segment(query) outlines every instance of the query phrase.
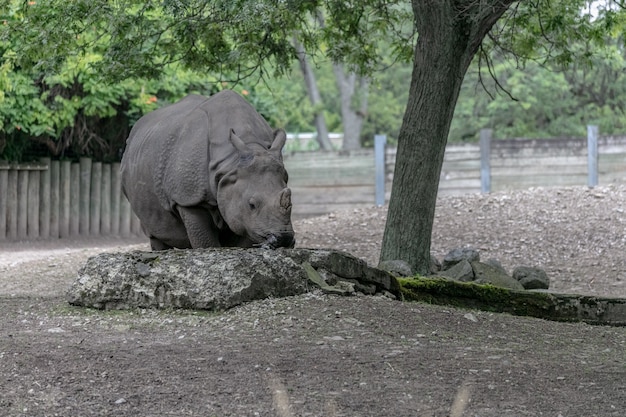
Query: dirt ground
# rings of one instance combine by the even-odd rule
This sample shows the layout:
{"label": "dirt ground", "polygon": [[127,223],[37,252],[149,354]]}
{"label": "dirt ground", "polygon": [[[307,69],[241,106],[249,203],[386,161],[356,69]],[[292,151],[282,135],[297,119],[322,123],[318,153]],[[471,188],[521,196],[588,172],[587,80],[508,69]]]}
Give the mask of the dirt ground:
{"label": "dirt ground", "polygon": [[[626,416],[626,329],[550,322],[537,319],[394,301],[381,297],[339,297],[317,294],[251,303],[223,313],[167,311],[106,312],[69,307],[62,295],[87,257],[100,252],[148,249],[143,239],[112,239],[0,243],[0,416],[454,416]],[[626,297],[626,186],[597,188],[539,189],[510,193],[439,198],[433,238],[433,253],[440,258],[454,247],[471,246],[478,248],[482,258],[497,258],[509,270],[520,264],[546,268],[553,288],[560,291]],[[299,246],[344,249],[376,265],[386,210],[372,207],[294,222]]]}

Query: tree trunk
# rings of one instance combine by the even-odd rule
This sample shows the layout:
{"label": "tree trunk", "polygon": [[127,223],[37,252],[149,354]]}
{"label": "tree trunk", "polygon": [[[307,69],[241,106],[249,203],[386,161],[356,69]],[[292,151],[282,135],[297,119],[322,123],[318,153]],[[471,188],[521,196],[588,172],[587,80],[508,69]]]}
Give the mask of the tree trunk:
{"label": "tree trunk", "polygon": [[[435,0],[412,0],[416,27],[419,33],[415,48],[412,76],[407,107],[399,134],[397,156],[391,196],[381,252],[381,260],[401,259],[407,261],[417,274],[428,275],[430,268],[430,248],[436,201],[442,164],[451,121],[464,75],[481,41],[494,23],[508,7],[512,0],[494,1],[494,6],[476,7],[473,1]],[[456,3],[471,3],[465,6]]]}
{"label": "tree trunk", "polygon": [[341,64],[333,64],[333,70],[335,74],[336,81],[340,95],[342,122],[344,130],[344,135],[342,147],[343,150],[355,150],[361,148],[360,137],[364,120],[367,110],[369,81],[363,77],[359,77],[354,73],[346,74]]}
{"label": "tree trunk", "polygon": [[294,36],[294,44],[302,73],[304,78],[307,92],[315,113],[314,122],[317,133],[317,141],[321,149],[326,150],[332,150],[332,145],[329,139],[328,129],[325,120],[321,98],[313,70],[306,56],[306,52],[298,40]]}

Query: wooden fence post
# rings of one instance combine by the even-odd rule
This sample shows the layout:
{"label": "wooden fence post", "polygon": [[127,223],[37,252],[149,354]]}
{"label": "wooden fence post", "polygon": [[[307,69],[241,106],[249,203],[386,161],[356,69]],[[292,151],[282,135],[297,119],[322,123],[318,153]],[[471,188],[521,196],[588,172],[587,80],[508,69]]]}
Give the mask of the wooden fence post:
{"label": "wooden fence post", "polygon": [[60,162],[59,198],[59,207],[58,226],[59,230],[58,237],[65,238],[70,236],[70,217],[71,199],[70,195],[71,185],[71,161],[68,160]]}
{"label": "wooden fence post", "polygon": [[39,198],[39,217],[38,221],[39,225],[39,236],[43,238],[48,238],[50,234],[51,206],[50,199],[51,201],[51,159],[48,157],[39,159],[40,163],[47,165],[47,169],[40,171]]}
{"label": "wooden fence post", "polygon": [[81,181],[81,170],[80,163],[71,163],[70,186],[70,236],[76,236],[80,234],[80,222],[81,212],[80,208],[81,202],[81,189],[80,185]]}
{"label": "wooden fence post", "polygon": [[[120,236],[126,237],[130,235],[131,229],[131,220],[132,212],[130,204],[126,198],[123,194],[120,198]],[[117,191],[121,194],[121,189]]]}
{"label": "wooden fence post", "polygon": [[594,187],[598,185],[598,141],[599,131],[598,126],[592,125],[587,125],[587,137],[588,159],[588,187]]}
{"label": "wooden fence post", "polygon": [[28,170],[18,170],[17,175],[17,209],[16,213],[17,219],[17,238],[21,240],[25,239],[27,236],[27,222],[28,218],[27,213],[28,189]]}
{"label": "wooden fence post", "polygon": [[7,213],[8,181],[8,169],[0,168],[0,196],[6,196],[0,199],[0,240],[6,239],[7,235]]}
{"label": "wooden fence post", "polygon": [[120,167],[120,163],[113,163],[111,169],[111,233],[114,235],[120,235],[120,204],[121,188]]}
{"label": "wooden fence post", "polygon": [[375,135],[375,201],[376,205],[380,207],[385,204],[385,155],[386,135]]}
{"label": "wooden fence post", "polygon": [[7,237],[11,239],[16,239],[18,235],[18,171],[14,169],[9,169],[8,174],[7,199]]}
{"label": "wooden fence post", "polygon": [[27,234],[29,238],[34,239],[39,238],[40,201],[40,170],[30,170],[26,172],[28,176],[28,191],[27,214]]}
{"label": "wooden fence post", "polygon": [[49,166],[50,178],[50,196],[49,201],[50,207],[49,230],[49,236],[53,238],[59,238],[59,229],[60,207],[60,189],[61,185],[60,180],[60,173],[61,165],[59,160],[51,161]]}
{"label": "wooden fence post", "polygon": [[96,236],[100,234],[101,203],[101,193],[102,171],[102,162],[93,162],[92,165],[90,187],[90,199],[89,203],[90,221],[90,234]]}
{"label": "wooden fence post", "polygon": [[111,164],[103,164],[102,167],[101,189],[100,220],[100,233],[103,235],[111,235]]}
{"label": "wooden fence post", "polygon": [[491,173],[490,158],[491,150],[492,129],[480,129],[480,155],[481,171],[480,169],[481,177],[481,193],[487,193],[491,192]]}
{"label": "wooden fence post", "polygon": [[90,213],[91,181],[92,159],[85,157],[81,157],[79,161],[80,169],[80,193],[79,202],[80,200],[79,213],[79,233],[82,235],[88,235],[90,228]]}

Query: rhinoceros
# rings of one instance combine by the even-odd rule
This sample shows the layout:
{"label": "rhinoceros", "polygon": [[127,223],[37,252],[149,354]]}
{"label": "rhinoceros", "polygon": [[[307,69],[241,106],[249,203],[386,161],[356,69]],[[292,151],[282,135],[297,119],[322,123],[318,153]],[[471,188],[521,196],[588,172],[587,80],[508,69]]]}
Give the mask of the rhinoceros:
{"label": "rhinoceros", "polygon": [[286,140],[285,130],[279,129],[273,130],[260,114],[240,95],[230,90],[225,90],[211,96],[189,95],[178,102],[152,112],[139,119],[130,132],[121,163],[121,175],[122,189],[149,239],[153,250],[163,250],[173,248],[199,248],[229,246],[245,247],[258,246],[273,248],[294,246],[295,242],[291,219],[291,190],[287,187],[288,175],[284,167],[281,152]]}

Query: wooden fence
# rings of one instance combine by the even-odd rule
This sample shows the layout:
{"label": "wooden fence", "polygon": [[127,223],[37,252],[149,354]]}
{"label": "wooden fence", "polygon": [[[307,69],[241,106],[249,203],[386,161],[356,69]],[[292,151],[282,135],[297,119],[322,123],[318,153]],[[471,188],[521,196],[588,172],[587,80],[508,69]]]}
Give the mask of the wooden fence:
{"label": "wooden fence", "polygon": [[[522,189],[534,186],[564,186],[587,185],[589,172],[588,166],[587,138],[562,138],[560,139],[535,139],[531,140],[521,139],[494,140],[491,144],[491,160],[492,191]],[[600,136],[597,141],[598,151],[598,184],[626,183],[626,136]]]}
{"label": "wooden fence", "polygon": [[[119,164],[103,164],[84,158],[77,163],[41,160],[39,164],[23,165],[0,164],[0,241],[81,236],[114,235],[125,236],[140,234],[140,224],[120,190]],[[375,204],[376,198],[374,149],[349,152],[292,152],[284,155],[294,207],[293,218],[301,218],[326,214],[339,209],[365,207]],[[587,140],[583,138],[559,139],[507,139],[491,141],[489,156],[491,191],[522,189],[534,186],[567,186],[587,184]],[[453,195],[481,192],[481,150],[478,144],[451,144],[446,149],[439,187],[439,195]],[[598,184],[626,183],[626,136],[603,136],[598,139]],[[387,202],[390,194],[396,150],[390,146],[385,152],[385,192]]]}
{"label": "wooden fence", "polygon": [[[524,189],[531,187],[546,187],[587,185],[589,173],[588,166],[588,138],[550,138],[548,139],[500,139],[492,141],[487,156],[490,167],[490,192]],[[477,143],[463,145],[447,145],[439,186],[439,195],[453,195],[481,192],[481,148]],[[602,136],[597,139],[598,153],[598,184],[626,183],[626,136]],[[395,161],[395,147],[387,150],[386,156],[387,178],[386,184],[390,189]]]}
{"label": "wooden fence", "polygon": [[294,218],[310,217],[325,214],[335,210],[365,206],[371,206],[375,200],[375,187],[374,182],[375,174],[374,151],[369,149],[357,151],[336,151],[296,152],[284,155],[284,163],[289,176],[289,185],[292,190],[293,209],[292,214]]}
{"label": "wooden fence", "polygon": [[0,240],[29,240],[43,238],[63,238],[81,236],[115,235],[128,236],[140,233],[140,223],[133,213],[127,200],[121,192],[119,169],[119,163],[107,164],[92,161],[88,158],[81,158],[77,164],[67,161],[52,161],[44,157],[39,164],[25,164],[15,165],[0,163]]}
{"label": "wooden fence", "polygon": [[[475,144],[451,144],[446,147],[438,191],[438,195],[456,195],[470,193],[478,193],[481,189],[481,180],[480,171],[481,167],[480,158],[480,147]],[[395,164],[396,153],[397,149],[394,147],[386,149],[385,167],[386,175],[386,201],[388,201],[392,184]]]}
{"label": "wooden fence", "polygon": [[[340,209],[369,207],[375,204],[376,198],[374,149],[356,151],[306,152],[294,152],[284,156],[284,162],[289,175],[289,185],[292,190],[293,210],[293,218],[309,217],[326,214]],[[480,148],[476,145],[449,145],[446,150],[439,188],[439,195],[461,194],[471,192],[480,192],[481,187],[480,174]],[[395,162],[396,147],[388,147],[385,151],[385,201],[389,200]]]}

